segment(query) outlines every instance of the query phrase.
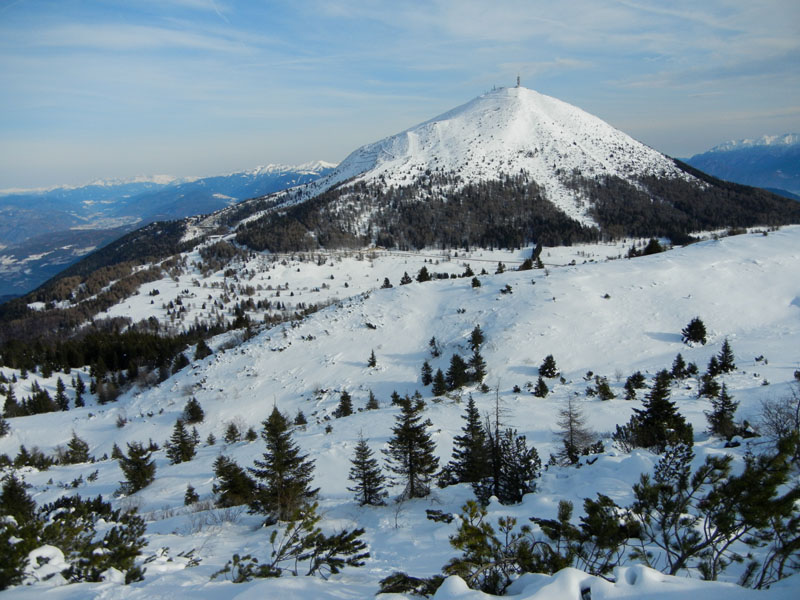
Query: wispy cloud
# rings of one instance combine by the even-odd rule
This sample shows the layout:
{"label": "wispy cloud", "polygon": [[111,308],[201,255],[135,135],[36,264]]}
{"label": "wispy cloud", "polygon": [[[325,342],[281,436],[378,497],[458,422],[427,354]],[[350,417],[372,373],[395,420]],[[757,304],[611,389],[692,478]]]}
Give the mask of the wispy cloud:
{"label": "wispy cloud", "polygon": [[61,49],[74,48],[117,51],[126,50],[154,50],[170,48],[180,48],[206,51],[240,53],[248,51],[248,46],[236,39],[168,28],[142,25],[130,25],[113,23],[96,25],[80,24],[70,24],[40,30],[35,38],[29,38],[25,45],[32,47]]}
{"label": "wispy cloud", "polygon": [[[36,2],[13,1],[0,4],[0,81],[0,139],[47,136],[53,147],[68,148],[71,140],[108,136],[103,154],[86,149],[85,161],[107,164],[111,144],[129,144],[122,154],[146,138],[155,146],[179,148],[198,165],[240,158],[245,150],[259,155],[252,162],[294,162],[320,157],[338,161],[358,144],[431,117],[497,85],[513,85],[517,73],[527,85],[577,104],[663,150],[680,155],[707,139],[709,146],[730,137],[753,135],[758,126],[800,130],[797,113],[787,108],[786,98],[800,97],[800,3],[795,0],[671,0],[572,0],[556,4],[523,0],[421,0],[308,0],[293,3],[273,1],[236,3],[224,0],[84,0],[79,3],[53,3],[45,13]],[[152,155],[153,171],[171,170],[168,162],[177,151]],[[14,159],[17,166],[42,160],[31,145],[30,155]],[[0,180],[0,188],[48,182]],[[52,173],[58,153],[46,153]]]}

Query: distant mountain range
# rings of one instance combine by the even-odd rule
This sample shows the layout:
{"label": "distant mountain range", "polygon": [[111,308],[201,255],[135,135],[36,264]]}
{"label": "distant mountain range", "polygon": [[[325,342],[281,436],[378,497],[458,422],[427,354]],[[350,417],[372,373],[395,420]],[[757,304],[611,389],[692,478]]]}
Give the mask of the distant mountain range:
{"label": "distant mountain range", "polygon": [[726,142],[685,160],[688,164],[721,179],[767,189],[793,199],[800,200],[800,134],[785,134],[777,136],[766,136],[756,139],[745,139]]}
{"label": "distant mountain range", "polygon": [[[82,294],[81,281],[90,278],[108,283],[108,276],[94,275],[98,269],[127,263],[120,271],[138,277],[138,267],[161,269],[161,262],[213,239],[227,238],[223,253],[250,250],[289,253],[375,246],[402,250],[430,248],[517,248],[532,244],[555,246],[622,238],[670,238],[675,245],[690,242],[695,231],[800,223],[800,204],[764,190],[720,180],[642,144],[598,118],[560,100],[520,87],[497,89],[424,123],[355,150],[338,166],[322,165],[297,171],[269,168],[261,171],[176,184],[119,201],[101,215],[107,219],[130,217],[130,207],[161,221],[129,233],[65,269],[67,260],[57,266],[52,254],[47,254],[48,265],[61,273],[34,293],[4,307],[6,315],[24,316],[31,300],[53,306]],[[259,173],[269,175],[285,188],[296,183],[308,182],[264,196],[249,181]],[[182,211],[209,212],[217,201],[223,208],[179,221],[164,221]],[[28,248],[28,262],[39,256]],[[120,286],[132,290],[139,280]]]}
{"label": "distant mountain range", "polygon": [[0,297],[20,295],[26,293],[95,249],[103,246],[136,228],[155,221],[180,219],[194,215],[209,213],[244,199],[261,196],[311,181],[330,172],[335,165],[322,161],[295,166],[272,165],[226,175],[194,179],[178,179],[166,176],[138,177],[131,180],[104,180],[78,187],[61,187],[45,190],[10,190],[0,194]]}

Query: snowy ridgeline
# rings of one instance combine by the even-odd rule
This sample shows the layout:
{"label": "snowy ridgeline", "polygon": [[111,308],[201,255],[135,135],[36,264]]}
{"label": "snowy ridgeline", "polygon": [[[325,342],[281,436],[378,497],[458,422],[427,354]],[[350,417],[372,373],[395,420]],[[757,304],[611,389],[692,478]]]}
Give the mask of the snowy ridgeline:
{"label": "snowy ridgeline", "polygon": [[671,159],[637,141],[598,118],[570,104],[523,87],[496,89],[452,110],[402,132],[355,150],[330,174],[307,186],[303,193],[303,198],[310,198],[338,184],[351,179],[368,182],[379,180],[389,186],[405,186],[429,171],[458,174],[463,184],[497,179],[497,173],[514,174],[525,171],[545,192],[549,200],[570,217],[584,223],[593,223],[573,191],[566,188],[563,176],[576,173],[589,177],[615,176],[630,182],[648,175],[679,179],[692,179],[677,168]]}
{"label": "snowy ridgeline", "polygon": [[[623,250],[598,247],[579,250],[598,261],[582,264],[581,256],[554,249],[548,269],[494,274],[497,261],[520,259],[521,255],[473,254],[472,270],[479,273],[477,258],[488,260],[478,288],[467,278],[398,285],[404,270],[414,276],[420,267],[459,273],[465,268],[459,257],[433,265],[427,257],[392,255],[370,261],[351,257],[324,263],[288,263],[270,275],[299,293],[324,281],[335,283],[340,301],[295,325],[283,324],[233,345],[230,333],[208,342],[214,352],[154,387],[129,389],[115,403],[99,405],[90,393],[82,409],[10,419],[11,434],[0,439],[0,451],[14,458],[21,444],[51,454],[77,433],[97,459],[128,442],[167,441],[190,396],[198,399],[206,418],[196,425],[201,441],[214,434],[216,444],[201,443],[193,460],[172,465],[163,450],[156,452],[156,480],[138,493],[112,500],[115,507],[137,507],[147,520],[146,579],[125,588],[114,582],[65,586],[47,591],[50,597],[213,598],[279,596],[302,598],[372,598],[379,581],[398,569],[420,578],[435,575],[457,553],[448,542],[458,524],[426,520],[426,509],[457,514],[473,492],[467,484],[434,489],[429,497],[378,507],[359,507],[348,490],[350,461],[361,433],[378,456],[388,444],[399,408],[389,403],[390,393],[422,394],[441,466],[450,459],[454,437],[461,434],[465,403],[455,393],[439,402],[419,379],[423,361],[446,372],[453,353],[469,356],[469,335],[478,324],[484,332],[488,393],[473,385],[462,390],[463,399],[471,393],[482,415],[501,400],[504,422],[523,434],[543,459],[560,450],[558,418],[571,396],[605,444],[605,453],[581,459],[581,468],[550,466],[536,481],[536,491],[514,505],[488,504],[488,520],[512,514],[522,526],[532,517],[555,519],[559,500],[572,501],[578,518],[584,498],[603,493],[623,507],[633,502],[632,486],[642,473],[651,473],[659,457],[642,449],[625,452],[612,446],[609,434],[642,405],[645,389],[633,400],[624,400],[626,376],[641,370],[650,386],[657,370],[670,367],[677,352],[703,370],[727,337],[734,351],[737,370],[718,377],[739,404],[737,419],[758,423],[762,402],[787,397],[798,364],[797,341],[800,337],[800,227],[775,232],[729,237],[634,260],[601,261]],[[348,568],[330,579],[289,577],[238,584],[211,578],[236,552],[268,560],[271,548],[263,517],[238,509],[213,509],[214,461],[223,454],[248,467],[265,452],[263,441],[222,442],[228,424],[258,429],[275,405],[290,418],[302,410],[309,423],[292,431],[298,446],[314,460],[313,486],[320,488],[321,527],[328,533],[362,526],[371,556],[362,568]],[[718,597],[793,598],[800,583],[793,577],[767,592],[755,592],[727,583],[702,583],[697,575],[675,578],[629,563],[615,572],[613,583],[571,569],[552,576],[524,575],[507,592],[521,599],[586,598],[617,598]],[[124,478],[117,460],[20,470],[40,506],[70,492],[110,499]],[[764,447],[757,437],[733,449],[706,433],[710,400],[698,397],[700,379],[691,377],[671,386],[672,399],[695,431],[695,468],[707,458],[732,454],[737,470],[749,444],[757,452]],[[110,311],[139,318],[185,288],[198,273],[185,273],[186,280],[157,282],[161,298],[144,291]],[[16,396],[26,397],[34,381],[54,394],[58,377],[67,381],[76,374],[28,375],[5,368],[5,377],[17,376]],[[563,379],[547,378],[548,394],[542,399],[531,394],[545,356],[554,355]],[[708,330],[708,344],[689,347],[681,342],[681,330],[694,316],[701,316]],[[452,577],[437,591],[435,598],[485,598]],[[605,401],[585,393],[597,381],[586,372],[606,378],[615,398]],[[27,598],[60,581],[55,579],[3,592],[5,596]],[[355,413],[338,419],[334,416],[344,390],[352,396]],[[33,578],[52,571],[62,558],[56,549],[39,550],[49,561]],[[720,579],[736,582],[744,566],[734,564]],[[194,488],[200,502],[184,507],[187,484]],[[442,355],[432,358],[428,343],[432,336],[438,340]],[[363,410],[371,391],[379,401],[378,410]],[[395,287],[376,290],[386,276]],[[372,351],[377,359],[374,368],[366,365]]]}

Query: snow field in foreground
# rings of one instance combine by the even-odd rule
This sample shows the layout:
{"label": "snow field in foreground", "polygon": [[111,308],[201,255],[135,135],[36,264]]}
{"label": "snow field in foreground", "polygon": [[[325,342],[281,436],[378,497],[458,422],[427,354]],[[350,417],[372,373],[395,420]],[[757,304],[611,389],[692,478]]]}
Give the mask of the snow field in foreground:
{"label": "snow field in foreground", "polygon": [[[430,498],[378,508],[360,508],[353,502],[346,478],[357,439],[361,431],[379,456],[389,437],[398,409],[389,405],[389,394],[423,393],[442,465],[449,460],[453,436],[460,434],[464,403],[451,398],[436,402],[418,380],[424,359],[445,372],[454,351],[468,358],[467,337],[477,323],[484,330],[489,393],[471,389],[482,413],[492,409],[497,388],[507,423],[526,436],[544,460],[558,448],[556,420],[566,398],[575,394],[591,428],[604,435],[626,420],[642,402],[622,400],[624,378],[638,369],[650,376],[671,364],[678,351],[703,370],[727,336],[736,355],[737,372],[719,377],[740,404],[737,417],[756,421],[761,400],[784,396],[800,359],[800,227],[788,227],[768,235],[751,234],[704,242],[654,256],[479,277],[483,286],[473,289],[468,278],[397,286],[404,269],[413,276],[424,262],[408,257],[387,258],[369,278],[370,284],[391,272],[394,287],[342,300],[293,327],[287,324],[262,332],[247,342],[199,361],[153,389],[129,391],[113,404],[99,406],[91,399],[86,408],[11,420],[12,435],[0,439],[0,451],[14,457],[20,444],[50,452],[75,432],[90,444],[90,453],[99,458],[116,443],[167,439],[188,398],[195,395],[205,411],[205,421],[197,426],[202,441],[213,432],[218,444],[201,448],[191,462],[170,466],[163,453],[157,453],[157,480],[146,489],[114,503],[137,505],[148,519],[149,555],[166,546],[169,554],[151,562],[144,582],[125,587],[109,584],[80,584],[47,591],[53,598],[234,598],[369,598],[376,592],[378,580],[399,569],[420,577],[435,574],[454,553],[446,540],[456,527],[425,520],[426,507],[453,513],[472,495],[467,485],[435,490]],[[195,487],[202,502],[212,499],[213,461],[222,452],[247,467],[264,452],[263,441],[223,444],[224,424],[232,420],[257,429],[275,404],[291,418],[301,409],[310,423],[293,438],[316,462],[314,485],[320,487],[325,530],[364,527],[372,556],[362,569],[347,569],[329,582],[304,578],[261,581],[240,585],[208,580],[236,552],[268,557],[268,533],[258,527],[260,517],[219,511],[193,512],[182,504],[187,483]],[[540,478],[537,491],[515,506],[490,505],[490,518],[512,514],[523,524],[531,516],[554,517],[559,499],[572,500],[578,516],[583,498],[601,492],[623,505],[631,501],[631,486],[658,458],[644,450],[626,454],[612,449],[606,438],[607,451],[596,463],[576,469],[551,468]],[[614,585],[571,570],[550,577],[528,575],[514,585],[519,599],[577,598],[583,582],[592,581],[592,598],[746,597],[789,598],[792,580],[767,593],[667,576],[632,565],[621,570]],[[123,477],[115,461],[23,471],[38,504],[55,500],[81,474],[85,480],[74,492],[109,497]],[[672,388],[672,398],[695,429],[697,464],[707,455],[732,452],[740,456],[746,448],[728,449],[705,433],[709,401],[697,398],[697,382],[691,379]],[[552,353],[566,381],[546,380],[551,391],[546,399],[534,398],[524,384],[537,381],[539,363]],[[355,408],[363,407],[371,389],[382,407],[341,419],[331,417],[343,389],[352,394]],[[588,370],[608,377],[617,398],[606,402],[584,396]],[[680,342],[680,329],[699,315],[710,332],[707,346],[689,347]],[[463,589],[463,582],[448,580],[435,598],[479,598],[487,596]],[[194,548],[202,563],[188,570],[176,555]],[[293,267],[295,276],[317,281],[320,274],[308,263]],[[337,282],[352,274],[350,261],[329,268]],[[443,345],[443,356],[433,359],[427,350],[432,335]],[[42,594],[34,588],[18,588],[4,593],[10,598]],[[376,351],[377,368],[365,366],[371,350]],[[53,390],[56,377],[70,378],[58,372],[43,384]],[[18,399],[26,395],[25,381],[15,387]],[[129,420],[123,428],[115,426],[120,414]],[[89,483],[85,478],[97,469],[97,480]],[[217,350],[226,336],[209,343]],[[453,272],[464,270],[456,258]],[[499,293],[508,284],[513,293]]]}

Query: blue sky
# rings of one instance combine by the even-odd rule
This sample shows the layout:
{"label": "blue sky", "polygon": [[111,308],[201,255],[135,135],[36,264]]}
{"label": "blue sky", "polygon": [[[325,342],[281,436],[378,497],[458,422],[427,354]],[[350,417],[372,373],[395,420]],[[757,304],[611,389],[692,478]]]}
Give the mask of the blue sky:
{"label": "blue sky", "polygon": [[513,85],[519,73],[525,86],[575,104],[664,153],[686,157],[729,139],[800,131],[800,3],[796,0],[677,0],[671,1],[549,0],[257,1],[211,0],[0,0],[0,189],[84,183],[95,178],[126,177],[140,174],[213,175],[270,163],[296,163],[319,159],[339,162],[354,148],[404,129],[465,102],[495,86]]}

